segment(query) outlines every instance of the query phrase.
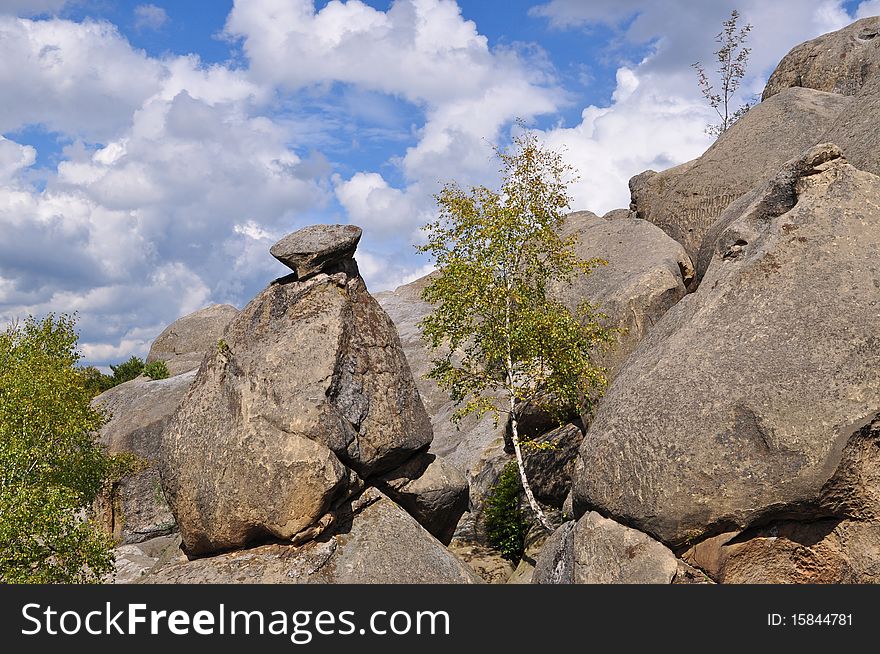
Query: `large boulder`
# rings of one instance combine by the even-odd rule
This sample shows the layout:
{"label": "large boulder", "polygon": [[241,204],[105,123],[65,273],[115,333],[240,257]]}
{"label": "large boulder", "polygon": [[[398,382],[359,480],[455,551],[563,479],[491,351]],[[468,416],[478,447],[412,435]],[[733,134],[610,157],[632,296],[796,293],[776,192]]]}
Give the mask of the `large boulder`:
{"label": "large boulder", "polygon": [[594,509],[676,547],[685,547],[721,532],[740,530],[776,519],[815,521],[824,518],[867,519],[878,510],[877,493],[869,484],[880,458],[863,454],[872,446],[870,426],[880,413],[880,343],[876,331],[880,301],[880,177],[851,167],[833,146],[820,146],[803,156],[802,176],[793,182],[794,204],[780,216],[760,210],[766,198],[757,198],[719,237],[715,255],[698,290],[670,309],[637,348],[608,391],[581,447],[574,478],[575,514]]}
{"label": "large boulder", "polygon": [[867,81],[880,73],[880,17],[869,17],[858,21],[840,30],[823,35],[795,47],[785,56],[770,77],[761,98],[766,100],[790,87],[804,87],[849,96],[856,95]]}
{"label": "large boulder", "polygon": [[304,280],[321,272],[329,274],[347,270],[362,235],[362,229],[353,225],[313,225],[299,230],[286,236],[271,247],[269,253],[296,273],[298,280]]}
{"label": "large boulder", "polygon": [[754,107],[725,133],[698,159],[659,173],[648,171],[631,179],[632,209],[638,217],[656,224],[671,237],[683,245],[691,259],[695,262],[705,233],[730,203],[776,172],[784,163],[820,141],[843,110],[850,105],[851,99],[840,95],[802,88],[791,88],[782,91]]}
{"label": "large boulder", "polygon": [[551,295],[563,302],[570,311],[575,312],[581,303],[589,302],[607,316],[609,325],[618,328],[617,343],[599,358],[599,362],[613,373],[666,311],[686,295],[688,286],[694,275],[694,269],[690,258],[682,246],[656,226],[625,211],[617,210],[601,218],[586,210],[566,215],[560,235],[575,238],[574,251],[582,260],[604,259],[608,264],[598,266],[588,275],[574,275],[569,283],[555,283],[550,290]]}
{"label": "large boulder", "polygon": [[563,524],[547,540],[538,557],[531,581],[538,584],[671,584],[678,571],[678,563],[675,556],[668,548],[641,532],[621,525],[594,512],[589,512],[577,521]]}
{"label": "large boulder", "polygon": [[557,428],[533,439],[523,449],[524,469],[535,497],[540,503],[557,508],[561,508],[571,489],[571,480],[578,451],[583,440],[582,423],[571,423]]}
{"label": "large boulder", "polygon": [[112,454],[128,453],[138,457],[138,470],[115,481],[101,499],[99,514],[104,528],[121,544],[135,543],[170,533],[175,527],[175,520],[165,499],[159,479],[158,466],[161,433],[189,388],[195,376],[195,371],[166,379],[153,381],[143,376],[112,388],[95,398],[93,404],[111,416],[100,432],[99,441]]}
{"label": "large boulder", "polygon": [[172,323],[154,340],[145,362],[164,361],[171,375],[178,375],[198,368],[206,352],[216,347],[218,341],[227,325],[237,314],[238,310],[232,305],[225,304],[210,306],[183,317]]}
{"label": "large boulder", "polygon": [[333,510],[364,480],[393,470],[431,442],[431,426],[391,321],[368,293],[352,259],[345,272],[319,273],[302,282],[291,276],[274,282],[244,308],[225,329],[223,339],[205,359],[187,396],[163,433],[161,456],[162,485],[179,524],[185,548],[190,554],[208,554],[272,538],[284,539],[313,537],[333,521]]}
{"label": "large boulder", "polygon": [[368,489],[349,509],[350,513],[341,518],[333,533],[299,546],[276,544],[185,562],[178,562],[159,567],[140,579],[144,583],[275,583],[402,584],[479,583],[478,577],[398,506],[375,489]]}

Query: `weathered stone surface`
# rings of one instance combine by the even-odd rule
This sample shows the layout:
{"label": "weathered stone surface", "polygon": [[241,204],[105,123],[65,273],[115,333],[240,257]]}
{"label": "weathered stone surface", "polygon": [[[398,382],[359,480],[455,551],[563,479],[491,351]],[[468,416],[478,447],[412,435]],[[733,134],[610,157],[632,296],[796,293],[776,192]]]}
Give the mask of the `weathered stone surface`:
{"label": "weathered stone surface", "polygon": [[114,571],[105,578],[104,583],[123,584],[136,583],[153,569],[159,566],[174,562],[187,561],[180,547],[180,538],[177,534],[155,538],[134,544],[128,544],[117,547],[114,551],[115,559]]}
{"label": "weathered stone surface", "polygon": [[524,466],[527,477],[536,499],[543,504],[561,508],[571,489],[571,479],[578,451],[583,440],[583,432],[580,424],[568,424],[553,430],[532,440],[535,447],[525,446],[524,457]]}
{"label": "weathered stone surface", "polygon": [[166,501],[160,483],[157,465],[162,431],[189,388],[195,376],[195,371],[166,379],[153,381],[143,377],[118,385],[95,398],[93,404],[108,412],[112,417],[101,429],[99,440],[111,453],[131,453],[139,458],[144,467],[138,471],[120,479],[101,498],[98,512],[104,528],[120,543],[134,543],[170,533],[175,527],[175,521]]}
{"label": "weathered stone surface", "polygon": [[352,225],[315,225],[301,229],[286,236],[271,247],[269,253],[295,272],[299,280],[304,280],[321,272],[332,274],[347,269],[346,262],[351,261],[363,232],[359,227]]}
{"label": "weathered stone surface", "polygon": [[159,360],[164,361],[171,376],[198,369],[206,351],[214,349],[226,326],[239,312],[234,306],[226,304],[209,306],[179,319],[167,327],[154,341],[145,362],[149,363]]}
{"label": "weathered stone surface", "polygon": [[223,347],[216,347],[206,359],[184,401],[162,435],[162,484],[180,527],[186,549],[193,554],[207,554],[274,537],[289,539],[308,529],[311,536],[331,519],[323,516],[346,495],[352,469],[364,479],[392,470],[431,442],[431,427],[390,319],[368,293],[360,277],[340,273],[272,284],[257,296],[225,329]]}
{"label": "weathered stone surface", "polygon": [[880,17],[869,17],[858,21],[840,30],[823,35],[795,47],[785,56],[770,77],[762,96],[765,100],[789,87],[804,87],[849,96],[856,95],[867,81],[880,73]]}
{"label": "weathered stone surface", "polygon": [[539,556],[532,580],[533,583],[624,584],[670,584],[679,569],[677,559],[669,549],[643,533],[625,526],[591,511],[576,522],[565,523],[547,540]]}
{"label": "weathered stone surface", "polygon": [[802,88],[791,88],[783,91],[754,107],[717,141],[698,159],[660,173],[649,171],[633,178],[630,182],[632,197],[631,209],[641,218],[656,224],[671,237],[683,245],[694,262],[706,232],[731,202],[777,172],[784,163],[821,141],[840,113],[851,103],[851,99],[840,95]]}
{"label": "weathered stone surface", "polygon": [[416,456],[402,466],[376,480],[376,486],[403,508],[434,536],[446,545],[451,541],[457,524],[462,515],[469,507],[468,483],[463,474],[443,459],[427,452]]}
{"label": "weathered stone surface", "polygon": [[576,236],[574,251],[583,260],[605,259],[609,264],[597,266],[589,275],[577,275],[569,284],[553,286],[550,290],[573,313],[583,301],[589,302],[608,317],[608,325],[619,328],[617,343],[598,359],[599,363],[610,369],[612,376],[638,343],[667,310],[683,297],[694,274],[693,264],[683,247],[654,225],[619,209],[601,218],[587,211],[569,214],[560,233],[565,237]]}
{"label": "weathered stone surface", "polygon": [[[880,75],[874,75],[863,87],[850,106],[843,111],[828,133],[823,139],[840,145],[849,162],[859,169],[880,175]],[[875,39],[880,47],[880,36]]]}
{"label": "weathered stone surface", "polygon": [[846,518],[873,514],[876,492],[863,482],[872,459],[862,454],[880,407],[880,343],[875,330],[880,313],[880,177],[855,169],[839,157],[805,170],[794,187],[797,198],[791,210],[778,216],[748,211],[719,236],[717,252],[698,290],[669,311],[639,346],[608,391],[582,446],[575,471],[574,500],[576,514],[595,508],[678,548],[724,531],[739,530],[774,519]]}
{"label": "weathered stone surface", "polygon": [[354,504],[352,516],[341,520],[334,533],[300,546],[270,545],[159,567],[141,579],[143,583],[338,583],[426,584],[435,583],[479,583],[479,578],[403,510],[375,489],[370,489]]}

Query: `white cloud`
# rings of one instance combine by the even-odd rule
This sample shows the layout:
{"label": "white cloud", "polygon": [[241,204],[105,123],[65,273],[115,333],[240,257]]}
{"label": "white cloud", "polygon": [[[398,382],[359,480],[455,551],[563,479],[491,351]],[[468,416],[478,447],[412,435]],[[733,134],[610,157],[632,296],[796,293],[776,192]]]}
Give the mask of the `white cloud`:
{"label": "white cloud", "polygon": [[857,18],[863,18],[875,16],[880,16],[880,0],[866,0],[859,5],[856,14]]}
{"label": "white cloud", "polygon": [[363,277],[368,280],[369,290],[374,293],[386,290],[391,290],[427,275],[434,270],[434,266],[430,264],[421,264],[409,265],[389,260],[388,255],[371,253],[368,249],[360,248],[355,256],[360,271]]}
{"label": "white cloud", "polygon": [[0,183],[10,181],[17,173],[23,169],[33,165],[36,159],[36,150],[31,146],[24,146],[0,136]]}
{"label": "white cloud", "polygon": [[162,8],[152,4],[145,4],[143,5],[137,5],[134,9],[135,28],[139,30],[157,30],[163,27],[169,19],[166,11]]}

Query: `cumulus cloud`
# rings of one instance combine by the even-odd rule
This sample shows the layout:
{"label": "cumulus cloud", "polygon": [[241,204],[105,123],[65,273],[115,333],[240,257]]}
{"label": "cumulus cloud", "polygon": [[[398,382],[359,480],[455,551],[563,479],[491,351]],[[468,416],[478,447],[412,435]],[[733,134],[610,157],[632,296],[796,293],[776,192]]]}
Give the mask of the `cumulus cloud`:
{"label": "cumulus cloud", "polygon": [[168,22],[169,18],[165,10],[158,6],[151,4],[137,5],[134,9],[134,24],[136,29],[141,30],[157,30],[161,28]]}
{"label": "cumulus cloud", "polygon": [[857,10],[856,15],[857,18],[863,18],[875,16],[880,16],[880,0],[867,0],[860,4]]}

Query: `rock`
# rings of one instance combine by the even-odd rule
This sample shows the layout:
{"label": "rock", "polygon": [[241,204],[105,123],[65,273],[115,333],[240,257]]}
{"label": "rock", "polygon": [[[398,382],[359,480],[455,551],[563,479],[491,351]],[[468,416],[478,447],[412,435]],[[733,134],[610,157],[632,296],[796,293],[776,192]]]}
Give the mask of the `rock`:
{"label": "rock", "polygon": [[764,583],[783,584],[806,583],[863,584],[880,582],[880,523],[833,519],[826,519],[813,522],[781,521],[743,532],[726,533],[703,541],[683,555],[686,560],[704,570],[719,583]]}
{"label": "rock", "polygon": [[840,115],[824,139],[835,143],[841,147],[848,160],[857,168],[880,175],[880,130],[878,124],[880,113],[880,75],[874,75],[864,86],[852,102]]}
{"label": "rock", "polygon": [[401,467],[383,476],[376,481],[377,487],[411,515],[434,536],[446,545],[451,541],[457,524],[462,515],[468,508],[468,483],[463,474],[443,459],[429,453],[424,453],[414,457]]}
{"label": "rock", "polygon": [[568,521],[557,528],[545,542],[537,558],[531,580],[532,584],[574,584],[575,573],[574,548],[575,521]]}
{"label": "rock", "polygon": [[674,554],[666,547],[643,533],[605,518],[591,511],[576,522],[565,523],[547,540],[539,556],[533,576],[532,583],[627,584],[670,584],[678,570],[678,563]]}
{"label": "rock", "polygon": [[390,319],[371,297],[360,277],[336,272],[333,276],[318,274],[305,281],[282,280],[261,292],[226,328],[223,344],[206,357],[189,392],[162,435],[161,466],[163,487],[181,530],[184,544],[189,554],[203,555],[275,538],[313,537],[332,520],[332,505],[345,499],[358,474],[363,480],[393,470],[431,442],[431,427]]}
{"label": "rock", "polygon": [[777,172],[783,164],[820,141],[844,109],[850,105],[851,99],[836,94],[801,88],[793,88],[782,91],[754,107],[718,140],[698,159],[660,173],[649,171],[633,178],[630,182],[632,209],[638,217],[653,223],[684,246],[691,260],[695,261],[706,232],[731,202]]}
{"label": "rock", "polygon": [[227,324],[238,314],[238,310],[231,304],[209,306],[179,319],[167,327],[153,342],[146,360],[147,364],[160,360],[165,362],[171,376],[178,375],[198,368],[207,351],[215,348]]}
{"label": "rock", "polygon": [[858,21],[840,30],[826,34],[795,47],[782,60],[770,77],[761,98],[765,100],[790,87],[804,87],[849,96],[856,95],[867,81],[876,76],[880,70],[880,17],[869,17]]}
{"label": "rock", "polygon": [[449,546],[449,551],[451,552],[471,569],[487,584],[502,584],[509,583],[515,571],[513,564],[505,559],[494,549],[471,542],[454,539]]}
{"label": "rock", "polygon": [[351,261],[361,237],[363,230],[353,225],[315,225],[301,229],[286,236],[271,247],[270,252],[279,261],[293,270],[301,281],[320,273],[332,274],[341,271],[351,272],[345,263]]}
{"label": "rock", "polygon": [[375,489],[369,489],[352,507],[353,514],[341,520],[334,533],[298,546],[274,544],[191,561],[175,563],[157,568],[142,579],[142,583],[273,583],[400,584],[479,583],[479,578],[404,511]]}
{"label": "rock", "polygon": [[574,475],[574,506],[577,516],[592,508],[647,533],[673,547],[685,547],[722,532],[740,530],[776,519],[811,520],[873,515],[877,492],[862,480],[872,478],[880,458],[865,455],[880,406],[880,344],[875,330],[880,313],[880,177],[855,169],[839,156],[813,167],[818,152],[833,150],[833,146],[821,146],[804,156],[803,176],[794,185],[797,200],[789,211],[777,216],[760,212],[761,198],[719,236],[716,253],[698,290],[670,310],[641,343],[609,389],[581,447]]}
{"label": "rock", "polygon": [[180,535],[171,535],[155,538],[134,544],[126,544],[114,549],[115,562],[114,571],[105,579],[105,583],[122,584],[136,583],[153,569],[158,566],[177,561],[187,561],[180,548]]}
{"label": "rock", "polygon": [[691,260],[681,245],[665,234],[661,229],[620,209],[600,218],[589,212],[578,212],[567,215],[562,231],[564,237],[576,236],[574,251],[583,260],[605,259],[609,264],[597,266],[589,275],[576,276],[570,284],[553,286],[549,291],[574,313],[585,300],[596,306],[598,311],[607,315],[609,325],[620,329],[616,345],[598,358],[598,362],[609,369],[612,376],[644,336],[669,308],[678,302],[687,292],[687,286],[693,278],[694,270]]}
{"label": "rock", "polygon": [[141,377],[116,386],[96,397],[92,404],[106,411],[113,417],[100,429],[99,441],[111,453],[131,453],[138,457],[144,467],[114,483],[109,492],[102,495],[98,512],[103,527],[119,544],[135,543],[167,534],[175,529],[175,521],[166,501],[160,483],[157,465],[162,431],[189,388],[195,376],[195,371],[156,381]]}
{"label": "rock", "polygon": [[571,479],[577,454],[583,439],[583,432],[580,424],[568,424],[535,438],[532,442],[535,447],[526,445],[523,452],[526,475],[536,499],[542,504],[561,508],[571,489]]}

